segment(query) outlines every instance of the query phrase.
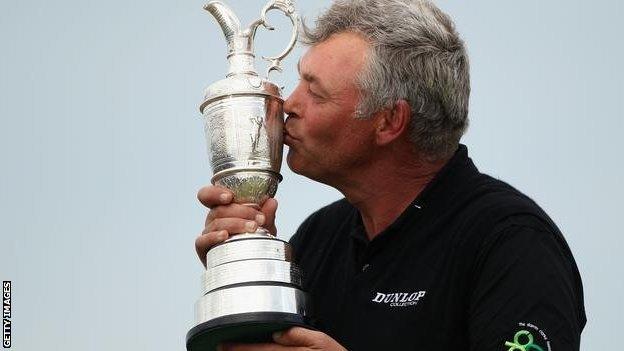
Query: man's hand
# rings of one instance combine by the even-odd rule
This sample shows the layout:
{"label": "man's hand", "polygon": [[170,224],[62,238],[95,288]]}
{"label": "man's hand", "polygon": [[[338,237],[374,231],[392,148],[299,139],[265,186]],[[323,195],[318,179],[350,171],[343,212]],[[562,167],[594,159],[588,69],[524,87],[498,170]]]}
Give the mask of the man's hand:
{"label": "man's hand", "polygon": [[205,260],[206,252],[213,246],[227,239],[230,235],[248,232],[253,232],[260,226],[266,229],[273,234],[277,234],[274,222],[277,205],[277,201],[271,198],[266,201],[259,210],[253,208],[248,206],[233,203],[233,196],[232,192],[225,188],[214,186],[208,186],[199,190],[197,195],[200,202],[210,209],[205,222],[205,227],[200,236],[196,239],[195,243],[197,254],[204,265],[206,264]]}
{"label": "man's hand", "polygon": [[276,333],[273,335],[274,343],[259,344],[223,344],[219,346],[218,351],[302,351],[313,350],[336,351],[346,351],[346,349],[328,335],[318,331],[314,331],[299,327],[294,327],[284,332]]}

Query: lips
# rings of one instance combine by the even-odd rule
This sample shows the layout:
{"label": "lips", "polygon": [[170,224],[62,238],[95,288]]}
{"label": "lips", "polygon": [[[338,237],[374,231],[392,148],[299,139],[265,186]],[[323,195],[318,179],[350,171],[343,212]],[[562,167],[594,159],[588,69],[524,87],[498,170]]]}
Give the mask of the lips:
{"label": "lips", "polygon": [[284,136],[283,141],[284,139],[284,144],[288,146],[292,146],[293,142],[297,140],[291,136],[287,131],[284,131]]}
{"label": "lips", "polygon": [[285,124],[283,132],[284,138],[284,144],[291,146],[293,142],[295,142],[299,140],[291,134],[288,129],[286,125]]}

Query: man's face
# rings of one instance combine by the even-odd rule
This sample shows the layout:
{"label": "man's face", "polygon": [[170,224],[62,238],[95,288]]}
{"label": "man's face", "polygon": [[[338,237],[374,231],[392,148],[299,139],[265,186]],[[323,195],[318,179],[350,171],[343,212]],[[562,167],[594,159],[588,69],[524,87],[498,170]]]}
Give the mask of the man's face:
{"label": "man's face", "polygon": [[360,120],[353,118],[359,101],[359,91],[356,85],[356,77],[363,67],[369,47],[368,43],[358,35],[351,33],[339,33],[309,49],[299,62],[300,82],[283,106],[288,116],[285,128],[285,144],[289,146],[287,161],[290,168],[295,172],[330,185],[337,185],[369,160],[374,140],[374,119]]}

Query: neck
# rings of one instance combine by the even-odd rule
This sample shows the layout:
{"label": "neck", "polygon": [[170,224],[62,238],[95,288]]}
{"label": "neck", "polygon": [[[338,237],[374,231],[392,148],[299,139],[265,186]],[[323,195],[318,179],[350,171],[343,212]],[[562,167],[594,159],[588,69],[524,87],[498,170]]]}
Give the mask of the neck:
{"label": "neck", "polygon": [[[342,186],[336,186],[345,196],[349,202],[355,206],[359,211],[369,240],[371,240],[393,223],[417,196],[422,192],[444,165],[448,162],[448,158],[434,162],[428,162],[411,154],[411,158],[396,157],[395,153],[395,157],[378,159],[368,164],[367,169],[357,172],[352,172],[347,182],[342,182]],[[406,158],[413,161],[405,163]]]}

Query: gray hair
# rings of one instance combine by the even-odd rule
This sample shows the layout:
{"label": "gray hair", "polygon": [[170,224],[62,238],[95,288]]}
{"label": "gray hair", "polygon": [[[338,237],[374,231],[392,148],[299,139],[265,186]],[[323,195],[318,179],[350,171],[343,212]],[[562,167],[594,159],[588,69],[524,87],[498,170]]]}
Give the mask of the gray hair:
{"label": "gray hair", "polygon": [[330,8],[316,20],[314,29],[302,25],[302,43],[312,46],[326,40],[336,33],[353,32],[362,35],[372,45],[365,66],[356,81],[361,97],[355,118],[367,118],[384,108],[392,107],[398,100],[403,99],[410,103],[412,115],[410,127],[410,137],[417,149],[431,159],[439,159],[452,155],[468,125],[468,108],[470,91],[468,58],[463,42],[460,38],[451,19],[431,2],[427,0],[336,0]]}

